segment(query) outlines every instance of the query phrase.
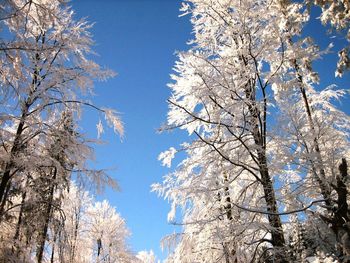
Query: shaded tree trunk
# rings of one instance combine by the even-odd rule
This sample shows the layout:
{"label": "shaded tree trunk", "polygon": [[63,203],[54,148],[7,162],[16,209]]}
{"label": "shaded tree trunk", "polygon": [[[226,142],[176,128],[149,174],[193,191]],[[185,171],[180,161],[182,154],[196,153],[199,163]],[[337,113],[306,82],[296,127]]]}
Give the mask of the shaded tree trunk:
{"label": "shaded tree trunk", "polygon": [[46,212],[44,216],[45,219],[44,224],[42,231],[39,236],[39,241],[38,248],[36,254],[38,263],[41,263],[43,258],[43,254],[47,236],[49,224],[51,220],[52,213],[53,207],[53,199],[55,187],[55,182],[57,175],[57,168],[53,168],[53,175],[52,180],[49,191],[49,196],[48,198]]}
{"label": "shaded tree trunk", "polygon": [[19,211],[18,221],[16,227],[16,231],[14,237],[14,238],[15,243],[18,239],[19,240],[20,233],[20,229],[22,224],[22,219],[24,211],[24,207],[26,196],[26,192],[23,192],[22,195],[22,199],[20,207],[20,213]]}
{"label": "shaded tree trunk", "polygon": [[[21,115],[12,147],[10,153],[10,157],[8,162],[6,163],[4,171],[1,177],[0,188],[0,223],[4,212],[4,208],[8,197],[8,190],[11,186],[10,181],[13,175],[17,172],[16,169],[21,169],[15,166],[14,160],[18,154],[25,146],[22,141],[22,135],[25,128],[25,124],[27,117],[29,113],[29,109],[34,102],[35,102],[36,98],[34,94],[37,89],[38,83],[38,79],[40,71],[37,64],[33,72],[33,77],[30,90],[27,97],[21,110]],[[40,59],[40,55],[36,52],[35,57],[36,64]],[[39,37],[35,40],[38,44]]]}

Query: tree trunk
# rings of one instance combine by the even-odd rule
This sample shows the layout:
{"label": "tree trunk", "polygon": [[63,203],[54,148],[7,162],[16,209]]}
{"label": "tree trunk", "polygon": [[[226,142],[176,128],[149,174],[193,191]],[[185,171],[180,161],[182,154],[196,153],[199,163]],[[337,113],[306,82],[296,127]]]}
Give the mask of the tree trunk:
{"label": "tree trunk", "polygon": [[40,263],[42,262],[43,254],[47,236],[48,228],[52,214],[53,198],[55,187],[55,182],[57,174],[57,169],[53,167],[53,176],[52,180],[53,182],[51,183],[49,195],[46,212],[45,215],[45,219],[44,226],[42,232],[39,236],[39,245],[36,253],[37,257],[37,262]]}
{"label": "tree trunk", "polygon": [[[285,241],[283,233],[282,224],[278,211],[274,187],[270,177],[267,164],[266,149],[266,126],[267,102],[264,90],[262,90],[264,98],[264,111],[260,112],[256,104],[255,79],[250,79],[247,84],[245,91],[245,96],[246,94],[248,108],[251,116],[250,122],[252,135],[257,149],[257,159],[259,166],[261,181],[264,193],[264,197],[267,207],[268,219],[269,223],[272,228],[271,235],[271,243],[277,251],[277,257],[286,256],[285,249]],[[280,258],[277,262],[286,262],[288,261]],[[261,121],[261,114],[263,114],[263,121]]]}
{"label": "tree trunk", "polygon": [[[326,175],[320,149],[318,140],[316,136],[316,131],[314,123],[312,116],[312,112],[303,83],[303,78],[301,74],[300,75],[300,70],[298,65],[296,61],[294,61],[294,67],[296,71],[298,81],[300,86],[299,87],[304,104],[306,114],[307,114],[308,121],[313,139],[313,147],[310,148],[315,150],[316,156],[316,164],[313,160],[309,159],[314,175],[314,176],[318,183],[323,197],[327,206],[328,206],[328,211],[331,212],[330,208],[332,205],[330,198],[330,191],[329,186],[326,181]],[[319,170],[319,173],[316,171]]]}
{"label": "tree trunk", "polygon": [[333,218],[331,218],[331,227],[336,235],[338,243],[338,251],[341,257],[345,256],[348,257],[350,256],[350,242],[349,244],[350,238],[350,220],[348,212],[349,212],[349,208],[347,203],[348,195],[349,194],[345,183],[348,177],[347,168],[347,163],[345,158],[343,158],[342,162],[339,166],[339,174],[336,179],[337,183],[334,187],[334,189],[337,193],[337,199],[336,201],[337,205],[337,209],[334,213]]}
{"label": "tree trunk", "polygon": [[0,185],[0,220],[0,222],[3,215],[4,209],[6,203],[8,192],[9,191],[5,190],[10,188],[11,171],[12,170],[14,165],[14,161],[13,161],[16,155],[21,147],[21,137],[24,127],[25,120],[28,110],[29,106],[25,106],[23,110],[22,109],[22,114],[20,122],[17,128],[16,135],[13,144],[13,146],[10,152],[10,160],[6,163],[3,175],[2,174]]}
{"label": "tree trunk", "polygon": [[22,196],[21,207],[20,205],[20,210],[18,218],[17,227],[16,225],[16,230],[13,240],[14,238],[14,242],[17,242],[15,241],[19,240],[20,233],[20,229],[22,224],[22,220],[25,200],[26,196],[26,192],[23,192]]}
{"label": "tree trunk", "polygon": [[51,256],[50,263],[54,263],[55,247],[57,239],[57,233],[55,233],[54,236],[52,248],[51,252]]}
{"label": "tree trunk", "polygon": [[[11,178],[14,174],[13,170],[14,166],[14,160],[16,156],[24,146],[21,140],[22,134],[24,130],[25,123],[31,106],[35,101],[37,97],[34,96],[36,89],[37,91],[38,78],[40,70],[37,66],[33,73],[33,77],[31,85],[31,88],[25,101],[23,101],[23,105],[21,111],[21,115],[19,123],[17,128],[16,133],[10,153],[9,161],[5,164],[5,168],[2,177],[1,175],[0,190],[0,222],[3,215],[4,209],[8,196],[8,191],[5,190],[11,188],[10,182]],[[40,62],[40,57],[39,53],[36,53],[35,58],[36,62]],[[37,44],[40,39],[36,39]],[[12,170],[13,174],[10,174]]]}

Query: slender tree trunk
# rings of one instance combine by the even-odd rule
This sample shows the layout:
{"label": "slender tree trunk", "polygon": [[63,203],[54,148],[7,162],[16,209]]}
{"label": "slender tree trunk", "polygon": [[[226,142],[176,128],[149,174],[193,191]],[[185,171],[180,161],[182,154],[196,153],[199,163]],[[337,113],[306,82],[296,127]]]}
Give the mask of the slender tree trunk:
{"label": "slender tree trunk", "polygon": [[53,202],[53,198],[55,187],[55,182],[57,174],[57,168],[53,168],[53,179],[52,177],[53,182],[51,183],[49,195],[46,212],[45,215],[45,219],[44,226],[42,232],[39,236],[39,245],[36,253],[37,255],[37,262],[40,263],[42,262],[43,255],[48,229],[49,224],[51,219],[52,213]]}
{"label": "slender tree trunk", "polygon": [[[11,188],[11,181],[10,183],[11,178],[14,174],[13,170],[14,166],[14,160],[19,152],[25,147],[22,142],[21,139],[25,126],[25,122],[26,122],[30,106],[35,102],[36,98],[34,94],[37,89],[38,81],[40,70],[37,65],[33,72],[33,76],[30,90],[27,97],[21,110],[21,115],[19,123],[17,128],[16,133],[10,153],[9,161],[5,165],[4,172],[1,177],[0,188],[0,222],[3,215],[4,209],[8,196],[8,191],[5,190]],[[39,53],[35,53],[35,59],[36,63],[40,62],[40,57]],[[38,37],[36,40],[37,44],[39,41]]]}
{"label": "slender tree trunk", "polygon": [[[226,172],[224,172],[223,177],[224,185],[225,183],[223,197],[225,202],[223,206],[222,212],[224,217],[226,216],[228,221],[232,221],[233,220],[232,213],[232,207],[230,193],[228,184],[229,180],[228,176]],[[223,242],[222,244],[225,261],[225,263],[230,263],[230,260],[231,256],[234,256],[235,252],[230,252],[230,247],[232,247],[229,242]],[[218,199],[220,203],[222,199],[220,192],[218,194]],[[233,262],[236,263],[236,262],[237,261]]]}
{"label": "slender tree trunk", "polygon": [[[273,229],[271,233],[272,239],[272,245],[281,249],[285,246],[285,241],[283,233],[281,220],[278,214],[277,204],[275,196],[274,188],[267,168],[264,168],[266,164],[262,163],[261,171],[260,172],[263,185],[264,195],[267,206],[268,218],[269,222]],[[266,157],[262,157],[264,160],[266,163]]]}
{"label": "slender tree trunk", "polygon": [[350,238],[350,226],[349,207],[347,201],[349,194],[345,182],[348,178],[347,165],[346,159],[343,157],[342,162],[339,166],[339,174],[336,178],[336,185],[332,186],[337,193],[337,199],[336,201],[337,205],[337,209],[334,213],[331,219],[331,227],[335,234],[337,238],[338,244],[337,248],[340,256],[339,257],[340,261],[344,256],[350,257],[350,248],[349,244]]}
{"label": "slender tree trunk", "polygon": [[56,232],[54,235],[52,248],[51,253],[50,263],[54,263],[54,259],[55,251],[56,243],[58,234]]}
{"label": "slender tree trunk", "polygon": [[335,215],[340,222],[340,224],[344,224],[345,222],[349,222],[348,207],[347,201],[348,197],[348,191],[345,182],[348,178],[347,167],[347,163],[345,157],[344,159],[343,157],[342,162],[339,166],[339,174],[336,179],[337,180],[337,184],[335,188],[338,197],[337,200],[338,208],[335,214]]}
{"label": "slender tree trunk", "polygon": [[227,219],[231,221],[233,219],[232,214],[232,207],[230,193],[229,188],[227,184],[228,184],[229,179],[226,173],[224,175],[224,183],[227,185],[224,188],[225,199],[225,203],[224,207],[227,218]]}
{"label": "slender tree trunk", "polygon": [[[308,120],[308,121],[313,139],[313,147],[311,148],[316,154],[316,162],[310,159],[311,168],[318,184],[322,195],[325,200],[326,208],[328,212],[328,216],[320,215],[323,220],[331,225],[332,230],[336,236],[338,244],[341,243],[344,237],[350,240],[350,232],[349,225],[350,219],[348,213],[348,203],[347,205],[348,191],[345,182],[348,176],[347,171],[347,163],[345,158],[342,159],[342,162],[339,167],[339,174],[336,178],[336,184],[329,184],[326,180],[326,175],[325,170],[318,139],[316,135],[316,130],[312,115],[312,110],[310,106],[303,82],[303,78],[300,72],[299,67],[296,61],[294,61],[294,67],[296,71],[300,90]],[[330,196],[332,188],[337,192],[337,200],[333,201]],[[344,244],[337,246],[339,251],[340,260],[342,260]],[[332,210],[336,203],[337,210]]]}
{"label": "slender tree trunk", "polygon": [[20,238],[20,231],[22,224],[23,215],[24,211],[24,205],[26,197],[26,192],[23,192],[22,194],[22,198],[20,208],[20,210],[17,223],[16,228],[15,234],[13,238],[14,245],[12,247],[12,253],[15,254],[16,254],[17,258],[19,258],[21,253],[21,245],[19,244]]}
{"label": "slender tree trunk", "polygon": [[62,231],[61,228],[58,235],[59,239],[58,245],[59,243],[58,250],[58,251],[60,262],[66,262],[64,255],[65,250],[64,247],[65,249],[65,244],[66,240],[62,238]]}
{"label": "slender tree trunk", "polygon": [[29,112],[30,107],[34,101],[32,97],[35,90],[34,88],[30,93],[22,109],[22,112],[19,124],[18,125],[12,148],[11,148],[9,161],[6,163],[3,175],[2,174],[0,185],[0,222],[4,211],[4,207],[6,203],[8,195],[8,191],[5,190],[11,188],[10,181],[12,176],[11,172],[14,167],[14,160],[16,156],[24,146],[21,140],[22,134],[24,130],[26,119]]}
{"label": "slender tree trunk", "polygon": [[[299,84],[299,87],[304,104],[306,114],[307,114],[308,121],[313,138],[313,147],[311,147],[311,150],[314,150],[316,154],[316,163],[311,159],[307,160],[310,162],[312,172],[316,181],[317,181],[319,187],[323,198],[325,199],[326,208],[329,213],[332,213],[332,203],[330,199],[330,195],[331,191],[329,186],[326,181],[326,175],[320,149],[318,140],[316,135],[316,131],[314,123],[312,116],[312,110],[310,106],[304,85],[303,80],[303,76],[300,70],[298,63],[296,59],[291,61],[296,73],[296,77]],[[287,9],[288,2],[283,3],[283,1],[280,2],[281,8],[281,12],[288,20],[288,16],[286,11]],[[288,44],[292,45],[294,40],[290,37],[286,40]]]}
{"label": "slender tree trunk", "polygon": [[74,229],[73,238],[70,250],[70,254],[69,261],[70,263],[74,263],[76,252],[76,248],[78,236],[78,232],[80,224],[80,205],[75,212],[75,224]]}
{"label": "slender tree trunk", "polygon": [[[269,223],[272,228],[271,235],[271,243],[277,251],[277,255],[278,257],[286,255],[284,251],[285,245],[285,241],[283,233],[282,223],[279,215],[278,214],[278,209],[276,200],[274,187],[270,177],[267,164],[266,149],[266,116],[267,112],[266,107],[267,101],[264,96],[264,112],[260,112],[256,104],[255,80],[251,80],[248,81],[245,93],[247,100],[248,107],[251,117],[250,122],[251,126],[251,130],[257,150],[257,160],[259,164],[259,168],[261,177],[261,181],[264,193],[264,198],[267,206],[268,218]],[[281,258],[278,262],[286,262],[288,261]],[[264,89],[262,94],[265,96]],[[262,116],[263,121],[260,120]]]}
{"label": "slender tree trunk", "polygon": [[230,263],[230,255],[229,250],[226,244],[224,242],[222,245],[223,247],[225,259],[225,263]]}
{"label": "slender tree trunk", "polygon": [[[326,181],[326,175],[322,158],[319,144],[318,139],[316,135],[316,131],[315,126],[312,115],[312,110],[309,103],[305,88],[304,89],[303,78],[301,74],[299,67],[296,61],[294,61],[294,67],[296,71],[297,75],[297,80],[298,78],[300,92],[304,103],[305,110],[313,139],[313,147],[310,148],[315,151],[316,155],[316,163],[310,159],[310,163],[312,167],[313,172],[318,183],[321,191],[321,193],[325,200],[326,205],[330,208],[332,204],[330,198],[330,190],[328,185]],[[319,171],[317,174],[317,170]]]}
{"label": "slender tree trunk", "polygon": [[16,135],[13,144],[13,146],[10,152],[10,160],[6,163],[3,175],[2,174],[0,185],[0,222],[2,217],[7,199],[8,192],[9,191],[5,190],[10,188],[11,171],[14,167],[14,159],[21,147],[21,136],[23,132],[25,120],[28,110],[29,105],[26,105],[22,111],[21,119],[19,124],[17,128]]}
{"label": "slender tree trunk", "polygon": [[20,233],[20,229],[22,224],[22,220],[24,209],[24,205],[26,197],[26,192],[23,192],[22,196],[21,207],[20,205],[20,210],[18,218],[17,227],[16,225],[16,230],[13,240],[14,238],[14,242],[17,242],[15,241],[19,240]]}
{"label": "slender tree trunk", "polygon": [[2,216],[3,218],[4,213],[1,213],[1,211],[4,211],[6,203],[7,197],[9,193],[11,186],[9,183],[7,186],[4,194],[5,198],[4,197],[0,204],[0,223],[2,220]]}

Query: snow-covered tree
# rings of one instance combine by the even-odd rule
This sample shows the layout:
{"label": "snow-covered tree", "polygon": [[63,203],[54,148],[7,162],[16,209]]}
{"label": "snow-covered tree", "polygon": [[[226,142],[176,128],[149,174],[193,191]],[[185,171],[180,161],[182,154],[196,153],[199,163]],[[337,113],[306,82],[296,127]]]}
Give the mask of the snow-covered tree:
{"label": "snow-covered tree", "polygon": [[[303,27],[310,18],[308,10],[302,3],[290,1],[270,1],[195,0],[184,3],[182,11],[191,14],[194,36],[189,51],[180,53],[171,85],[172,95],[169,100],[168,122],[164,129],[181,128],[189,133],[191,141],[184,144],[177,150],[173,147],[159,156],[164,164],[170,166],[172,160],[178,151],[186,151],[186,157],[175,171],[165,177],[163,184],[153,184],[153,189],[171,201],[170,221],[174,220],[177,207],[182,207],[184,211],[183,221],[184,229],[173,255],[169,257],[168,262],[288,262],[293,259],[288,252],[289,221],[287,215],[301,215],[302,221],[309,217],[311,222],[322,221],[325,227],[331,222],[334,231],[325,228],[327,238],[315,237],[321,245],[319,250],[313,249],[313,254],[331,253],[340,259],[342,255],[336,252],[340,242],[336,228],[346,231],[340,224],[347,222],[347,214],[341,222],[340,209],[333,213],[335,207],[345,207],[348,193],[345,189],[346,168],[338,169],[339,163],[349,152],[349,117],[334,107],[331,102],[345,95],[345,91],[328,88],[318,92],[315,87],[320,79],[311,64],[323,55],[310,38],[301,35]],[[311,237],[312,228],[307,228]]]}
{"label": "snow-covered tree", "polygon": [[[350,3],[346,0],[335,1],[329,0],[308,0],[309,4],[314,4],[320,7],[322,11],[320,16],[321,22],[325,25],[329,24],[335,31],[350,42]],[[350,56],[349,58],[350,47],[349,43],[338,51],[338,55],[339,59],[337,65],[336,73],[335,71],[336,76],[342,76],[350,67]]]}
{"label": "snow-covered tree", "polygon": [[127,262],[130,254],[126,253],[127,251],[125,240],[129,235],[129,231],[126,227],[125,220],[116,212],[114,208],[110,206],[108,202],[105,200],[102,202],[97,202],[92,206],[89,207],[87,211],[87,216],[86,220],[88,237],[91,242],[90,245],[93,251],[93,256],[96,262]]}
{"label": "snow-covered tree", "polygon": [[[11,194],[12,186],[20,176],[23,171],[33,169],[33,164],[38,166],[46,160],[36,154],[34,150],[26,147],[33,141],[37,140],[42,148],[49,147],[50,136],[55,136],[55,125],[59,118],[55,118],[55,114],[69,109],[74,123],[80,112],[81,105],[93,107],[105,115],[106,121],[117,131],[122,132],[121,123],[112,109],[99,109],[77,94],[91,94],[94,79],[103,80],[115,74],[109,70],[105,70],[88,58],[93,43],[89,32],[90,24],[83,20],[74,21],[72,10],[59,1],[27,1],[17,0],[15,1],[5,1],[4,6],[9,5],[17,7],[15,15],[6,16],[1,22],[8,32],[8,38],[12,42],[2,39],[2,46],[6,46],[8,50],[2,50],[0,56],[2,69],[0,81],[2,96],[1,134],[2,144],[1,156],[2,170],[0,188],[1,217],[3,216],[4,208]],[[86,154],[82,154],[78,161],[78,155],[76,155],[76,168],[82,171],[86,170],[85,164]],[[81,140],[75,143],[77,151],[80,144],[87,144]],[[97,175],[96,179],[104,180],[102,176]],[[70,138],[60,138],[65,141]]]}
{"label": "snow-covered tree", "polygon": [[156,263],[156,256],[155,256],[153,251],[151,250],[149,251],[139,251],[136,256],[136,258],[140,260],[140,262],[145,263]]}
{"label": "snow-covered tree", "polygon": [[[0,30],[4,31],[0,40],[0,84],[1,88],[0,115],[0,227],[5,230],[0,233],[1,250],[1,258],[7,262],[31,261],[34,254],[38,263],[46,260],[45,248],[49,239],[51,243],[57,238],[65,221],[61,206],[64,193],[68,189],[72,175],[80,182],[90,183],[99,189],[108,184],[116,187],[116,182],[101,170],[90,169],[87,164],[87,160],[92,158],[93,152],[88,138],[78,132],[79,128],[77,122],[81,115],[83,106],[92,108],[119,134],[123,134],[123,127],[114,110],[96,106],[87,99],[93,93],[93,80],[104,80],[115,75],[111,70],[104,69],[92,60],[93,52],[91,48],[93,44],[90,32],[91,24],[83,20],[74,20],[74,13],[64,0],[49,1],[43,0],[5,0],[0,3]],[[99,134],[103,131],[102,122],[99,120],[98,129]],[[52,254],[54,259],[54,246],[52,246]]]}
{"label": "snow-covered tree", "polygon": [[97,202],[93,199],[89,193],[78,187],[72,182],[68,190],[64,194],[61,208],[64,214],[65,220],[60,219],[61,215],[58,211],[55,215],[55,219],[62,224],[58,226],[52,223],[51,230],[51,239],[49,243],[51,246],[51,255],[47,255],[48,258],[53,258],[53,262],[65,262],[74,263],[79,262],[83,263],[94,262],[132,262],[135,257],[128,249],[126,241],[130,234],[126,226],[125,221],[107,201]]}
{"label": "snow-covered tree", "polygon": [[87,244],[91,243],[88,238],[87,228],[86,223],[87,211],[93,204],[93,199],[89,193],[80,187],[76,186],[74,183],[70,183],[69,190],[64,191],[62,194],[62,202],[60,207],[61,209],[55,212],[50,228],[50,237],[48,242],[51,246],[51,254],[46,257],[50,258],[54,262],[65,262],[69,263],[78,262],[90,262],[92,258],[92,250],[87,249]]}
{"label": "snow-covered tree", "polygon": [[[118,262],[131,263],[138,262],[136,256],[131,253],[127,245],[127,239],[130,235],[125,221],[107,201],[96,202],[90,193],[79,187],[73,182],[69,182],[67,189],[60,191],[55,190],[54,199],[60,201],[53,204],[54,208],[50,211],[50,217],[46,216],[47,206],[43,206],[43,212],[44,218],[40,212],[40,207],[33,211],[33,208],[28,209],[29,204],[25,201],[24,211],[22,212],[21,227],[20,231],[9,229],[10,236],[5,240],[1,240],[3,245],[0,251],[1,262],[50,262],[82,263],[103,262]],[[15,244],[10,244],[6,243],[14,240]],[[13,235],[18,235],[15,241]],[[6,237],[2,232],[2,239]],[[46,228],[40,225],[45,224]]]}

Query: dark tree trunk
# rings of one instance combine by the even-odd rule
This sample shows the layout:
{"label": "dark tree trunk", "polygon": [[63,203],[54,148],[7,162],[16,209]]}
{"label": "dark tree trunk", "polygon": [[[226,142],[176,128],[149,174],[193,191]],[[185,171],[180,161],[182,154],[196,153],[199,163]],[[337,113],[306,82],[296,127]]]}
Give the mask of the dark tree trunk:
{"label": "dark tree trunk", "polygon": [[[27,97],[23,104],[23,106],[21,110],[21,114],[15,137],[13,143],[10,153],[9,161],[5,164],[5,168],[3,173],[1,177],[0,188],[0,223],[4,212],[4,208],[8,197],[8,191],[5,190],[11,188],[11,178],[17,170],[13,171],[14,169],[18,169],[18,167],[14,167],[14,160],[18,154],[25,146],[22,141],[22,135],[30,108],[37,98],[34,95],[37,89],[38,83],[38,79],[40,72],[40,68],[36,67],[33,72],[33,77],[31,85],[32,85]],[[35,59],[36,63],[40,62],[40,57],[39,53],[35,53]],[[38,43],[39,39],[37,37],[36,42]],[[44,35],[43,38],[44,41]]]}
{"label": "dark tree trunk", "polygon": [[43,254],[46,241],[47,234],[48,232],[48,228],[51,218],[52,214],[53,202],[53,198],[55,187],[55,182],[57,174],[57,169],[53,168],[53,179],[51,183],[49,193],[49,197],[47,203],[47,207],[45,215],[45,220],[42,232],[39,236],[39,241],[38,248],[36,254],[37,258],[37,262],[40,263],[42,262]]}
{"label": "dark tree trunk", "polygon": [[336,177],[337,184],[334,188],[337,193],[337,199],[336,201],[337,205],[337,209],[334,214],[335,220],[335,225],[339,226],[343,226],[345,223],[349,222],[348,209],[347,199],[348,193],[345,181],[346,180],[348,175],[347,172],[347,163],[345,157],[344,159],[343,157],[342,162],[339,166],[339,173],[341,173]]}
{"label": "dark tree trunk", "polygon": [[23,192],[22,197],[21,205],[20,207],[20,211],[17,224],[16,229],[16,231],[14,237],[14,238],[15,243],[18,239],[19,240],[20,233],[20,229],[22,224],[22,219],[24,211],[24,205],[26,197],[26,192]]}
{"label": "dark tree trunk", "polygon": [[332,229],[336,235],[338,240],[338,248],[340,257],[345,257],[350,258],[350,249],[349,245],[350,237],[350,220],[348,212],[349,212],[348,207],[347,201],[348,197],[348,191],[345,182],[348,176],[347,169],[347,163],[345,158],[343,158],[342,162],[339,166],[339,174],[336,179],[336,185],[332,185],[334,189],[337,193],[337,201],[336,199],[337,206],[337,210],[335,211],[331,220]]}
{"label": "dark tree trunk", "polygon": [[13,146],[10,153],[10,160],[6,163],[3,175],[2,174],[0,185],[0,220],[0,222],[3,215],[4,209],[6,203],[7,197],[9,191],[7,189],[11,188],[10,187],[11,171],[14,167],[14,161],[13,161],[18,152],[21,147],[21,138],[20,140],[24,127],[24,120],[27,114],[28,108],[29,107],[25,107],[19,124],[16,132],[16,136],[13,143]]}

